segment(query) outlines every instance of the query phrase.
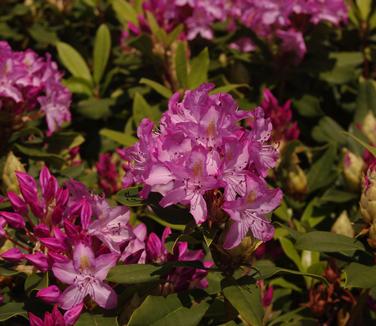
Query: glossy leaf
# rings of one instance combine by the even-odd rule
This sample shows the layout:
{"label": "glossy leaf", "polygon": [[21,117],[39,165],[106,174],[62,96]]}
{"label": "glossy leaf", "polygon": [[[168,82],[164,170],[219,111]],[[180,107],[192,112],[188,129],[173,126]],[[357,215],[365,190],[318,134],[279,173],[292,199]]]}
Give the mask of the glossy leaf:
{"label": "glossy leaf", "polygon": [[106,24],[102,24],[98,29],[96,34],[94,46],[93,59],[93,73],[94,81],[98,84],[102,78],[102,77],[107,65],[111,50],[111,37],[109,29]]}

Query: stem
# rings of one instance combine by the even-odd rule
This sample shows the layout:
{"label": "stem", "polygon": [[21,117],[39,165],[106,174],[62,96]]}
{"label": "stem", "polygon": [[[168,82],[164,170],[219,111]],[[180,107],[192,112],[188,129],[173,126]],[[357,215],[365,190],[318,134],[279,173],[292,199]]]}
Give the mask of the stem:
{"label": "stem", "polygon": [[19,242],[11,237],[11,235],[6,231],[5,230],[5,235],[6,239],[10,241],[17,246],[18,246],[23,249],[29,252],[30,252],[31,248],[24,245]]}

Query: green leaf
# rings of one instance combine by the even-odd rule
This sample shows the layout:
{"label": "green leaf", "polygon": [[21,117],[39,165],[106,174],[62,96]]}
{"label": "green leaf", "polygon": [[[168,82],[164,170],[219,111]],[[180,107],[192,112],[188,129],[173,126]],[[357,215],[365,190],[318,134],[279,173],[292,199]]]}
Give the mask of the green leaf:
{"label": "green leaf", "polygon": [[136,11],[130,3],[124,0],[112,0],[112,4],[113,10],[114,10],[119,21],[124,25],[125,25],[129,22],[137,26],[139,26],[139,24]]}
{"label": "green leaf", "polygon": [[33,291],[37,291],[43,288],[44,288],[48,287],[49,283],[48,273],[43,273],[43,275],[42,275],[34,273],[28,276],[25,281],[24,286],[25,291],[29,296]]}
{"label": "green leaf", "polygon": [[143,202],[139,195],[139,189],[136,185],[135,187],[131,187],[124,189],[120,190],[114,197],[115,200],[120,203],[124,205],[132,207],[137,206],[142,206]]}
{"label": "green leaf", "polygon": [[135,95],[133,105],[133,117],[136,124],[138,126],[143,118],[148,118],[153,121],[157,121],[160,117],[161,113],[160,112],[157,108],[154,108],[149,105],[141,94],[137,92]]}
{"label": "green leaf", "polygon": [[124,146],[131,146],[135,143],[137,142],[137,138],[134,137],[121,132],[105,128],[101,129],[99,133],[100,135],[108,138]]}
{"label": "green leaf", "polygon": [[75,77],[71,77],[71,78],[63,80],[63,85],[69,89],[72,93],[83,94],[88,96],[92,96],[93,94],[93,89],[89,81],[86,80],[82,78]]}
{"label": "green leaf", "polygon": [[356,79],[359,74],[359,68],[357,71],[356,67],[360,65],[363,61],[363,56],[361,52],[337,52],[329,54],[331,59],[335,60],[335,65],[331,71],[325,72],[320,74],[321,79],[333,84],[343,84],[355,79]]}
{"label": "green leaf", "polygon": [[363,21],[365,21],[367,20],[372,9],[372,0],[356,0],[357,7],[359,8],[360,15]]}
{"label": "green leaf", "polygon": [[209,64],[210,62],[208,49],[206,47],[198,56],[194,58],[191,62],[190,72],[188,76],[188,88],[193,89],[197,87],[203,83],[207,81],[208,77]]}
{"label": "green leaf", "polygon": [[326,116],[320,120],[317,126],[313,127],[312,136],[316,141],[321,142],[336,142],[343,145],[347,142],[346,136],[343,134],[344,130],[338,123],[329,117]]}
{"label": "green leaf", "polygon": [[11,302],[0,306],[0,322],[3,322],[16,316],[21,316],[27,319],[27,313],[24,309],[24,303],[15,302]]}
{"label": "green leaf", "polygon": [[335,175],[332,170],[332,168],[336,159],[337,149],[335,145],[331,144],[327,150],[312,166],[307,175],[308,187],[309,192],[312,192],[321,188],[329,184],[332,180]]}
{"label": "green leaf", "polygon": [[110,107],[114,104],[115,100],[111,98],[104,98],[100,99],[92,97],[86,100],[83,100],[78,103],[77,111],[83,116],[89,119],[96,120],[104,119],[110,116],[111,112]]}
{"label": "green leaf", "polygon": [[91,314],[87,312],[82,314],[81,314],[79,319],[78,320],[75,324],[75,326],[115,326],[119,325],[117,321],[117,318],[112,316],[104,316],[96,314]]}
{"label": "green leaf", "polygon": [[253,267],[255,271],[254,275],[252,276],[258,279],[268,279],[277,275],[283,274],[292,275],[307,276],[312,278],[317,279],[325,283],[327,283],[326,279],[320,275],[315,274],[306,272],[302,272],[279,267],[275,266],[271,261],[263,260],[261,260],[255,263]]}
{"label": "green leaf", "polygon": [[73,47],[66,43],[62,42],[57,42],[57,49],[59,57],[61,61],[64,65],[71,73],[74,77],[78,77],[83,79],[91,83],[92,79],[89,69],[86,63],[82,57]]}
{"label": "green leaf", "polygon": [[320,106],[320,100],[316,97],[309,95],[304,95],[301,99],[294,101],[294,105],[297,109],[300,115],[307,117],[316,117],[321,116],[324,114]]}
{"label": "green leaf", "polygon": [[110,54],[111,48],[111,37],[109,29],[106,24],[102,24],[98,29],[96,35],[94,46],[93,59],[93,73],[94,81],[98,84],[102,78],[104,72],[107,65]]}
{"label": "green leaf", "polygon": [[162,44],[167,45],[168,41],[167,39],[167,35],[164,29],[160,27],[156,19],[153,14],[149,11],[146,12],[147,18],[147,20],[153,35],[159,40]]}
{"label": "green leaf", "polygon": [[307,250],[323,252],[340,252],[351,255],[357,250],[364,250],[363,244],[359,241],[355,239],[345,236],[329,232],[321,231],[313,231],[300,235],[297,239],[295,246],[298,249],[303,250]]}
{"label": "green leaf", "polygon": [[376,265],[372,266],[368,266],[357,263],[352,263],[345,268],[346,278],[346,287],[367,288],[371,288],[376,287]]}
{"label": "green leaf", "polygon": [[239,313],[246,322],[251,325],[258,326],[262,326],[263,312],[263,308],[261,302],[261,296],[258,287],[255,285],[245,286],[241,286],[235,283],[235,284],[230,285],[223,288],[223,293],[225,297]]}
{"label": "green leaf", "polygon": [[376,112],[376,82],[372,80],[367,80],[361,77],[359,81],[359,86],[357,99],[356,104],[356,111],[354,119],[355,123],[362,123],[365,117],[370,110],[375,116]]}
{"label": "green leaf", "polygon": [[193,304],[190,308],[184,307],[177,294],[173,294],[166,297],[158,296],[148,296],[138,309],[136,309],[129,320],[128,326],[142,326],[146,325],[155,326],[174,326],[178,325],[191,326],[195,326],[199,324],[202,318],[209,307],[207,303],[203,302],[198,304]]}
{"label": "green leaf", "polygon": [[118,265],[112,268],[109,272],[107,276],[107,281],[123,284],[136,284],[148,282],[155,281],[159,279],[159,275],[150,275],[160,269],[162,267],[148,264],[129,264],[125,265]]}
{"label": "green leaf", "polygon": [[250,88],[248,84],[228,84],[230,85],[226,85],[215,88],[214,90],[209,93],[211,94],[226,93],[230,92],[239,88]]}
{"label": "green leaf", "polygon": [[301,259],[299,254],[295,248],[294,245],[289,239],[285,238],[279,238],[282,248],[286,255],[293,261],[300,271],[304,271],[303,270],[301,262]]}
{"label": "green leaf", "polygon": [[163,85],[161,84],[146,78],[142,78],[140,81],[140,83],[145,84],[149,86],[161,95],[168,99],[173,95],[172,91]]}
{"label": "green leaf", "polygon": [[62,156],[55,154],[48,153],[40,149],[24,146],[19,144],[15,144],[15,148],[20,152],[25,155],[33,159],[40,160],[44,160],[52,163],[57,165],[61,165],[65,163],[65,159]]}
{"label": "green leaf", "polygon": [[185,89],[187,87],[188,83],[188,70],[187,63],[186,44],[183,42],[179,42],[176,50],[175,61],[175,65],[177,80],[179,81],[180,87],[184,88]]}
{"label": "green leaf", "polygon": [[50,45],[54,45],[57,41],[58,43],[58,38],[56,32],[54,32],[41,25],[41,24],[36,23],[30,28],[28,28],[28,31],[34,40],[35,40],[39,43]]}
{"label": "green leaf", "polygon": [[347,192],[334,189],[328,189],[323,195],[323,196],[319,198],[319,203],[321,204],[329,202],[336,203],[343,203],[354,200],[358,199],[359,195],[360,194],[355,193]]}
{"label": "green leaf", "polygon": [[354,135],[350,133],[346,132],[344,133],[351,137],[357,142],[370,152],[372,155],[376,157],[376,147],[370,145],[360,139]]}

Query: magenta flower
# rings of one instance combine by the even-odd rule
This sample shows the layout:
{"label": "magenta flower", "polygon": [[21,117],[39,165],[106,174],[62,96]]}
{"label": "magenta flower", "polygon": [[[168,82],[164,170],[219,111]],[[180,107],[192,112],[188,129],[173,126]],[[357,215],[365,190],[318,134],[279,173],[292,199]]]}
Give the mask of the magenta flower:
{"label": "magenta flower", "polygon": [[275,141],[287,141],[297,139],[299,136],[300,131],[297,125],[297,123],[292,121],[292,117],[291,100],[287,101],[282,105],[279,104],[277,99],[270,90],[266,88],[263,93],[263,99],[260,105],[264,110],[265,116],[270,118],[273,128],[272,136]]}
{"label": "magenta flower", "polygon": [[100,153],[99,160],[96,165],[97,170],[98,174],[98,181],[99,185],[103,190],[107,196],[111,195],[119,190],[118,181],[119,176],[117,170],[116,164],[112,161],[112,157],[110,153]]}
{"label": "magenta flower", "polygon": [[29,321],[31,326],[71,326],[75,324],[79,317],[83,308],[83,304],[80,304],[68,310],[62,315],[58,308],[55,304],[51,313],[46,312],[43,319],[42,319],[30,312],[28,313]]}
{"label": "magenta flower", "polygon": [[116,263],[118,259],[118,255],[111,253],[95,257],[91,248],[79,242],[75,247],[73,253],[73,260],[65,263],[55,263],[52,268],[53,273],[60,281],[70,285],[62,294],[59,300],[61,309],[67,310],[72,308],[77,305],[82,303],[86,296],[90,296],[98,305],[106,309],[112,309],[116,307],[117,303],[117,297],[115,292],[110,286],[103,282],[106,277],[108,272]]}
{"label": "magenta flower", "polygon": [[[170,228],[165,228],[161,239],[154,233],[150,233],[147,242],[147,262],[158,264],[175,261],[183,262],[202,261],[204,258],[205,254],[203,250],[188,250],[188,242],[180,242],[175,246],[174,253],[172,254],[168,252],[165,246],[166,239],[171,233]],[[181,291],[190,288],[205,288],[208,284],[206,280],[207,272],[206,270],[192,267],[176,267],[168,275],[166,279],[166,286],[171,288],[169,289],[173,291]],[[208,268],[212,266],[213,262],[204,262],[203,265]]]}
{"label": "magenta flower", "polygon": [[227,249],[237,246],[250,230],[254,238],[264,241],[268,241],[273,237],[274,229],[270,221],[264,216],[273,211],[280,204],[282,197],[282,192],[278,189],[270,189],[262,178],[247,176],[247,192],[245,196],[229,202],[224,203],[223,208],[230,216],[232,220],[232,223],[227,235],[224,246]]}

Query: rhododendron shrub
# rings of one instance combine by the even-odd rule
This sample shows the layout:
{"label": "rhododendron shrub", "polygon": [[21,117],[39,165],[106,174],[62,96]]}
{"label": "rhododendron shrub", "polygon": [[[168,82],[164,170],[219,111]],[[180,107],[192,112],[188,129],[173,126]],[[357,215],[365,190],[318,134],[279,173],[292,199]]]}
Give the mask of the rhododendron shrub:
{"label": "rhododendron shrub", "polygon": [[84,1],[38,0],[29,1],[3,0],[0,6],[0,325],[41,326],[131,325],[255,325],[375,325],[376,316],[376,172],[376,81],[376,1],[312,0],[119,0]]}

